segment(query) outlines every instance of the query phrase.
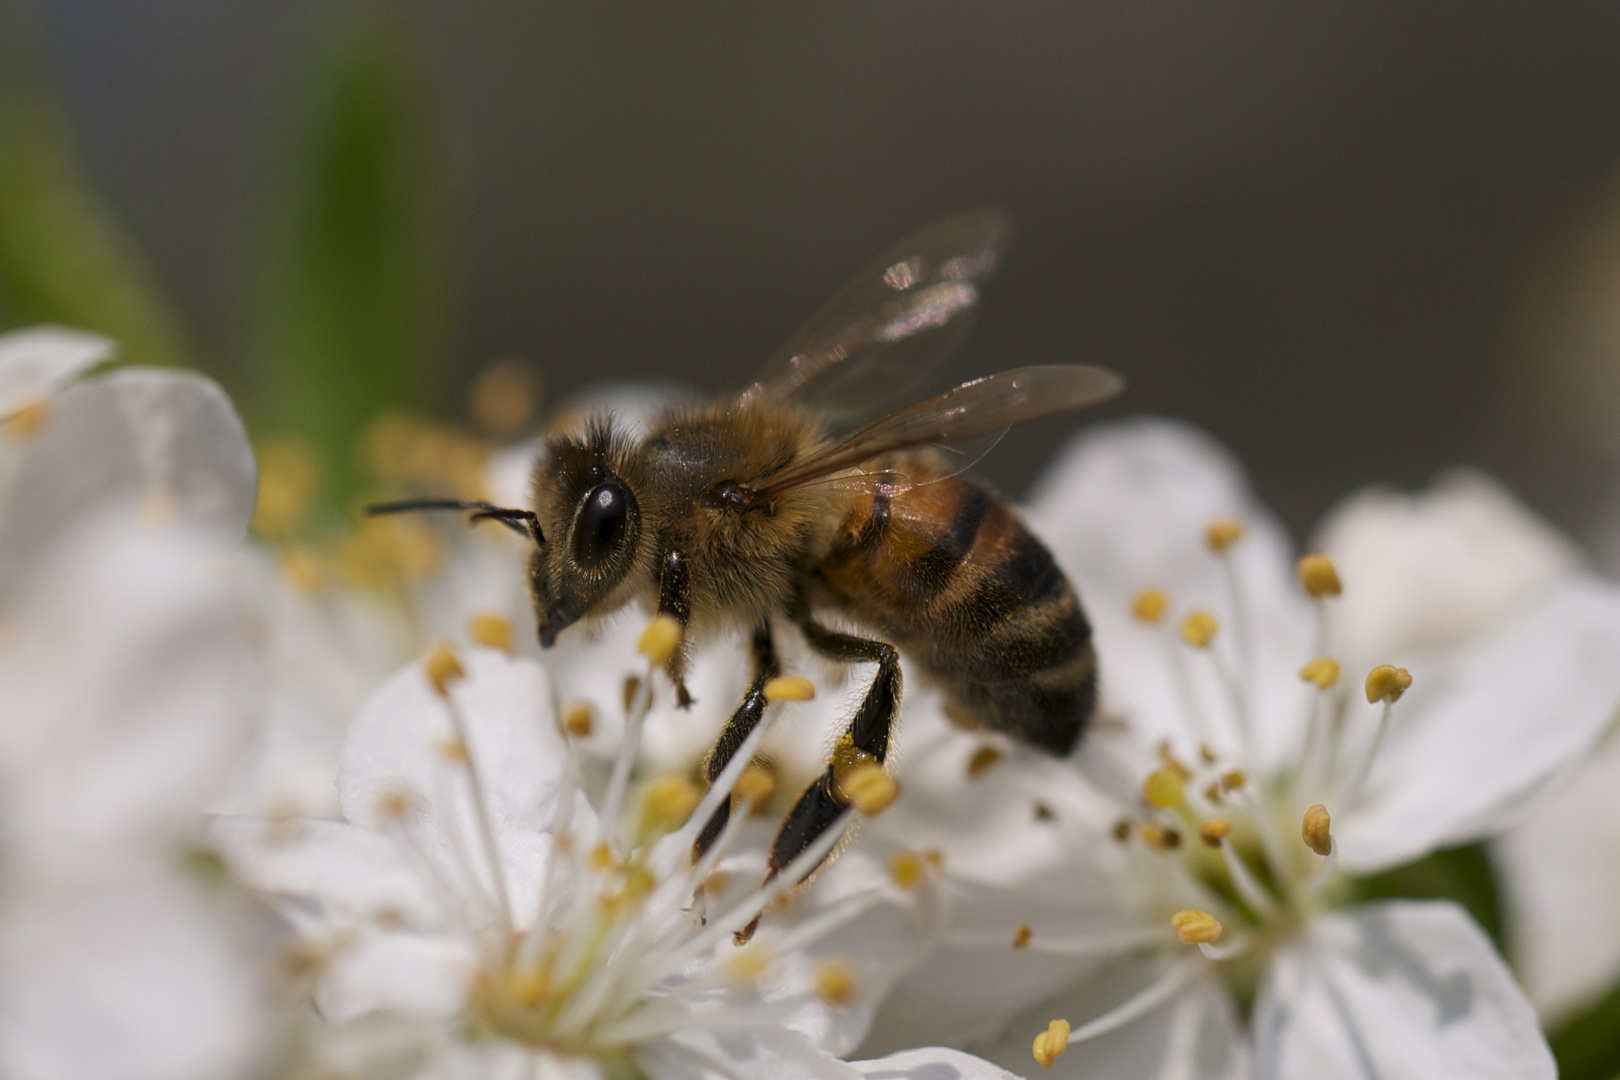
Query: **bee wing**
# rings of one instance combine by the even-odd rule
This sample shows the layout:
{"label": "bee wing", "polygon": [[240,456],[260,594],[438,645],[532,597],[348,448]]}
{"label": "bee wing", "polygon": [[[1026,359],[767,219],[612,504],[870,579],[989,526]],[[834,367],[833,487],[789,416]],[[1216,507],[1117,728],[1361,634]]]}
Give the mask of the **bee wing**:
{"label": "bee wing", "polygon": [[763,367],[742,401],[767,398],[816,408],[836,419],[842,411],[871,413],[872,408],[911,392],[947,357],[967,314],[977,305],[980,282],[994,270],[1012,230],[1009,216],[998,210],[979,210],[947,217],[908,237],[853,280],[848,287],[810,321]]}
{"label": "bee wing", "polygon": [[883,454],[924,445],[955,443],[1001,432],[1017,423],[1094,404],[1110,398],[1123,389],[1124,379],[1107,369],[1084,365],[1048,365],[1021,368],[974,380],[938,396],[880,417],[770,478],[756,493],[764,498],[836,476]]}

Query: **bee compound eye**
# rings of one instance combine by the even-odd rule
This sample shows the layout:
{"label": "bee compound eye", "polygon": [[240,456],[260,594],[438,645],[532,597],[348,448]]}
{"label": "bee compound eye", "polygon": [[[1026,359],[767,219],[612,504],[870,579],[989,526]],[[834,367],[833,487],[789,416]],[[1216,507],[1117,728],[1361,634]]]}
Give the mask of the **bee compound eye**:
{"label": "bee compound eye", "polygon": [[625,488],[616,481],[608,481],[597,485],[588,492],[576,515],[572,543],[574,560],[583,570],[594,571],[611,559],[624,542],[628,529],[632,501]]}

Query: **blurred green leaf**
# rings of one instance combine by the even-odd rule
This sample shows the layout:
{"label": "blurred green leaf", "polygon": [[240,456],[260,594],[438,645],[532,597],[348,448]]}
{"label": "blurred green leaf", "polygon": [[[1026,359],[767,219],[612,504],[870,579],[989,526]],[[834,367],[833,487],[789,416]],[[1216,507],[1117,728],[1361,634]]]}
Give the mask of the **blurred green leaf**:
{"label": "blurred green leaf", "polygon": [[0,323],[15,326],[51,321],[95,330],[119,341],[122,360],[148,364],[188,364],[192,358],[178,319],[164,299],[152,273],[80,170],[59,112],[51,102],[32,49],[34,37],[17,10],[9,10],[0,19]]}
{"label": "blurred green leaf", "polygon": [[1566,1024],[1549,1038],[1563,1080],[1610,1080],[1620,1076],[1620,985],[1584,1014]]}
{"label": "blurred green leaf", "polygon": [[367,421],[384,409],[425,407],[437,385],[443,289],[431,150],[420,65],[398,27],[371,21],[334,30],[319,57],[290,135],[283,170],[270,178],[276,187],[252,304],[251,352],[258,383],[248,389],[249,413],[259,430],[303,436],[318,449],[329,481],[327,491],[343,505],[357,494],[361,480],[356,459],[356,443]]}
{"label": "blurred green leaf", "polygon": [[1464,907],[1486,932],[1500,953],[1504,948],[1504,922],[1496,879],[1485,845],[1473,844],[1435,852],[1420,860],[1355,882],[1356,898],[1360,900],[1404,898],[1423,899],[1450,899]]}

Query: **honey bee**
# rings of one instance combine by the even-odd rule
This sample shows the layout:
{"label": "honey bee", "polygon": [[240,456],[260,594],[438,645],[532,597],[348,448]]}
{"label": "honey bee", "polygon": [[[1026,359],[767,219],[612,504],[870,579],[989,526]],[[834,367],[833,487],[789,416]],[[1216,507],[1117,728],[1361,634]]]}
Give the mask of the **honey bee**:
{"label": "honey bee", "polygon": [[[852,423],[894,391],[905,392],[937,364],[998,260],[1011,228],[1000,212],[979,211],[947,218],[910,237],[862,274],[773,358],[744,393],[706,406],[669,408],[637,440],[607,415],[549,439],[532,470],[530,510],[438,499],[382,504],[369,510],[462,509],[503,522],[533,540],[527,575],[543,648],[576,622],[635,601],[676,619],[688,631],[667,669],[683,708],[692,702],[684,687],[685,643],[723,628],[751,631],[753,680],[703,767],[712,783],[764,713],[766,682],[781,672],[772,637],[781,623],[796,628],[814,652],[838,662],[876,664],[876,674],[821,774],[791,807],[769,851],[769,881],[836,821],[848,806],[839,778],[853,763],[886,761],[902,693],[901,654],[945,689],[953,718],[1060,757],[1071,752],[1095,708],[1096,662],[1088,620],[1069,581],[1011,505],[990,488],[967,477],[944,449],[999,435],[1014,423],[1100,402],[1122,389],[1119,376],[1082,364],[1026,367],[986,377],[856,426]],[[730,812],[724,804],[695,841],[698,854],[711,845]],[[839,632],[817,619],[830,609],[869,633]]]}

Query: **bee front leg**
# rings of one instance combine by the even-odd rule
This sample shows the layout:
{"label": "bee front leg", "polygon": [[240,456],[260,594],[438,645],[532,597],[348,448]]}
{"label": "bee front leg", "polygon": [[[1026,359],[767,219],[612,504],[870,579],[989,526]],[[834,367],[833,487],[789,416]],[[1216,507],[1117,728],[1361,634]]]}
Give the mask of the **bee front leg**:
{"label": "bee front leg", "polygon": [[[865,762],[884,763],[902,692],[902,676],[895,647],[885,642],[832,631],[816,623],[805,612],[796,619],[810,647],[822,656],[842,662],[877,662],[878,672],[844,734],[839,738],[826,771],[805,789],[786,816],[774,840],[768,858],[767,884],[776,877],[842,816],[849,806],[838,783],[846,771]],[[739,944],[749,940],[760,919],[756,919],[736,935]]]}
{"label": "bee front leg", "polygon": [[[740,704],[721,732],[715,745],[703,765],[704,778],[711,784],[716,780],[761,719],[766,705],[765,684],[780,673],[780,665],[775,651],[769,622],[763,622],[753,633],[751,647],[754,671],[754,677]],[[729,800],[720,804],[692,845],[694,859],[701,857],[713,843],[728,821],[732,806]]]}
{"label": "bee front leg", "polygon": [[[682,552],[671,549],[661,559],[660,589],[658,613],[676,618],[684,632],[690,620],[691,612],[691,593],[690,572],[687,560]],[[694,702],[686,686],[684,678],[687,650],[684,640],[668,661],[666,670],[675,688],[678,708],[689,709]]]}

